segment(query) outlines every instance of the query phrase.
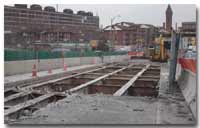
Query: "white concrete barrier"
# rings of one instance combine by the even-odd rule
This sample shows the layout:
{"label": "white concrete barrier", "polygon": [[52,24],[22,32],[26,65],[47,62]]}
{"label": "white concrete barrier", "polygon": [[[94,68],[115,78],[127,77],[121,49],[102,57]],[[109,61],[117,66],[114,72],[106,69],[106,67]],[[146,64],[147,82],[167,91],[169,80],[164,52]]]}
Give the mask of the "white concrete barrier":
{"label": "white concrete barrier", "polygon": [[196,74],[192,72],[189,70],[182,69],[180,64],[178,64],[177,67],[176,77],[181,90],[184,96],[186,101],[190,107],[191,110],[195,118],[197,117],[197,79]]}
{"label": "white concrete barrier", "polygon": [[[5,76],[19,74],[28,73],[32,72],[33,65],[36,64],[37,70],[38,71],[43,71],[47,70],[51,67],[53,69],[63,68],[63,58],[58,58],[60,59],[48,59],[34,60],[16,61],[5,61],[4,64],[4,74]],[[64,58],[64,63],[67,64],[68,67],[75,66],[83,65],[88,64],[94,64],[102,63],[116,62],[123,61],[128,59],[128,55],[117,55],[115,56],[104,56],[103,58],[97,57],[80,57],[68,58]]]}

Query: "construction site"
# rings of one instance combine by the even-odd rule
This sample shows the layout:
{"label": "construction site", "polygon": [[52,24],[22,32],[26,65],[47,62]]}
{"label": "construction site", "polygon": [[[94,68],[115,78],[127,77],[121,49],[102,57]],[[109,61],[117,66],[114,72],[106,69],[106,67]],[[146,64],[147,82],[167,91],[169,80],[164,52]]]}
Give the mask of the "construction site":
{"label": "construction site", "polygon": [[[62,27],[67,26],[68,22],[62,26],[62,17],[59,21],[55,19],[60,24],[60,28],[54,29],[45,28],[45,26],[33,29],[28,28],[11,33],[18,28],[12,27],[21,22],[15,24],[5,25],[6,29],[5,35],[7,36],[5,42],[9,42],[6,46],[4,64],[4,122],[7,124],[149,124],[157,125],[164,124],[181,125],[185,124],[194,126],[197,122],[197,97],[196,86],[197,82],[196,75],[197,71],[196,64],[196,36],[196,31],[183,31],[184,25],[180,31],[171,29],[171,19],[167,19],[167,25],[164,32],[155,33],[151,33],[155,39],[154,43],[148,44],[150,39],[144,41],[145,48],[135,51],[114,51],[113,47],[106,51],[100,51],[96,50],[90,51],[84,50],[78,51],[86,47],[82,45],[76,46],[79,50],[75,51],[62,51],[51,52],[52,49],[43,45],[50,44],[53,48],[52,41],[55,44],[65,44],[56,41],[78,40],[85,45],[84,41],[95,40],[99,40],[98,33],[99,16],[95,16],[90,12],[79,11],[76,15],[72,10],[67,9],[64,13],[56,12],[55,9],[49,7],[43,10],[41,6],[35,5],[28,8],[24,5],[16,5],[13,7],[9,6],[5,6],[6,14],[6,23],[10,23],[8,12],[13,13],[17,8],[28,13],[32,11],[39,15],[50,15],[61,16],[65,15],[73,18],[77,22],[72,22],[77,27],[67,29],[65,28],[61,31]],[[19,36],[23,33],[28,34],[21,44],[18,48],[14,50],[15,40],[9,41],[12,37]],[[172,18],[172,13],[170,5],[167,6],[167,16]],[[183,39],[190,38],[190,43],[188,40],[188,47],[184,49]],[[135,24],[130,24],[134,26],[129,26],[125,29],[119,35],[128,30],[134,31],[130,28],[135,26]],[[79,27],[86,34],[83,36],[78,32]],[[143,30],[144,25],[137,25],[139,30]],[[82,16],[87,17],[84,22],[80,21]],[[40,42],[38,45],[37,40],[46,41],[49,43]],[[23,15],[18,16],[14,14],[14,18],[18,17],[20,19]],[[86,36],[88,32],[91,34],[90,39]],[[34,50],[31,48],[36,48],[36,44],[40,47]],[[130,42],[134,42],[133,36]],[[145,28],[144,34],[148,33]],[[62,40],[58,39],[57,37],[62,37]],[[193,23],[186,23],[186,25],[193,24]],[[158,28],[151,27],[153,30]],[[26,26],[35,26],[29,24]],[[109,31],[112,31],[112,26]],[[113,36],[112,32],[111,41]],[[56,28],[56,22],[54,27]],[[33,41],[27,44],[27,42]]]}
{"label": "construction site", "polygon": [[5,122],[13,124],[83,124],[117,124],[115,123],[124,124],[195,124],[195,119],[178,85],[174,85],[173,90],[169,91],[168,76],[168,66],[165,64],[153,63],[143,60],[139,62],[118,62],[107,64],[95,65],[79,70],[70,71],[59,75],[60,78],[54,79],[59,76],[55,74],[52,78],[49,77],[38,80],[34,79],[12,84],[8,84],[9,88],[4,91],[5,98],[4,102],[5,116]]}

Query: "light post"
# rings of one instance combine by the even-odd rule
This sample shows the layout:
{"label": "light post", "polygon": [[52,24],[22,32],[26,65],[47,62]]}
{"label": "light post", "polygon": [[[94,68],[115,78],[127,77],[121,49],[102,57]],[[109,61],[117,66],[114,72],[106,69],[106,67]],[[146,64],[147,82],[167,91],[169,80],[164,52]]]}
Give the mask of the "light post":
{"label": "light post", "polygon": [[[58,5],[57,3],[56,6],[56,22],[57,28],[59,27],[59,19],[57,18],[59,18]],[[56,37],[57,47],[59,44],[59,31],[58,30],[60,29],[58,29],[56,29],[57,33],[56,31]]]}
{"label": "light post", "polygon": [[112,49],[114,45],[114,36],[113,27],[112,26],[115,19],[121,17],[120,15],[116,15],[118,16],[113,16],[115,17],[111,18],[111,45]]}

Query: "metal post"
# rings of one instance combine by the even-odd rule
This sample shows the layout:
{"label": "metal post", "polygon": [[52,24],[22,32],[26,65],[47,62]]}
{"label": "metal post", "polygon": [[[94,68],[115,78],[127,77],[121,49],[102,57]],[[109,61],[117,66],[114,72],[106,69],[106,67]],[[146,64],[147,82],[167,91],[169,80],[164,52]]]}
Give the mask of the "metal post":
{"label": "metal post", "polygon": [[111,50],[113,50],[113,30],[112,26],[114,18],[112,18],[111,21]]}
{"label": "metal post", "polygon": [[171,42],[170,57],[170,63],[169,67],[170,65],[169,76],[169,89],[172,89],[173,85],[173,84],[175,80],[176,71],[177,59],[179,44],[180,35],[176,33],[174,32],[176,31],[172,31],[172,38]]}
{"label": "metal post", "polygon": [[118,15],[112,18],[111,19],[111,41],[112,39],[111,46],[113,51],[114,41],[115,40],[114,37],[115,39],[114,35],[115,37],[114,33],[114,29],[112,29],[112,26],[114,21],[117,17],[121,17],[122,16]]}
{"label": "metal post", "polygon": [[[56,4],[56,14],[57,12],[56,17],[57,22],[56,23],[59,28],[59,24],[58,17],[59,19],[58,15],[59,17],[58,10],[58,4]],[[56,34],[57,39],[56,40],[58,46],[59,43],[59,34],[58,29],[56,29],[57,33]]]}

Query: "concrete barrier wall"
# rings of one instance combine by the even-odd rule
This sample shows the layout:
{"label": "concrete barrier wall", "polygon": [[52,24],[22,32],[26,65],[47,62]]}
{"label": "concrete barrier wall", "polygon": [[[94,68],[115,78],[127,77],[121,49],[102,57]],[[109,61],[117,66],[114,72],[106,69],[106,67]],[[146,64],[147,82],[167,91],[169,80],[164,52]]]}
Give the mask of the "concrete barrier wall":
{"label": "concrete barrier wall", "polygon": [[[34,60],[16,61],[8,61],[4,62],[4,74],[5,76],[19,74],[28,73],[32,72],[33,65],[36,64],[37,70],[40,71],[45,71],[49,69],[51,66],[51,69],[54,69],[63,68],[63,60],[62,58],[60,59],[50,59]],[[83,65],[88,64],[95,64],[102,63],[117,62],[121,61],[128,60],[128,55],[118,55],[116,56],[104,56],[103,58],[97,57],[86,57],[68,58],[64,58],[64,63],[67,64],[68,67],[75,66]]]}
{"label": "concrete barrier wall", "polygon": [[180,64],[177,65],[177,70],[176,77],[181,90],[188,104],[189,105],[192,112],[196,119],[197,115],[197,79],[196,74],[190,71],[191,70],[186,70],[182,69]]}

